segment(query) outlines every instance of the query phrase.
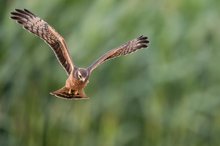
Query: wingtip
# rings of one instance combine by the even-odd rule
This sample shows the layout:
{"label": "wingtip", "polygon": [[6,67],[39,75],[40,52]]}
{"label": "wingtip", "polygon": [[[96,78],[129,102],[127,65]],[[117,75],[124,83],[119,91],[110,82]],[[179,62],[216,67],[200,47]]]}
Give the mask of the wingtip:
{"label": "wingtip", "polygon": [[16,7],[15,11],[18,12],[24,11],[21,9],[17,9]]}
{"label": "wingtip", "polygon": [[148,44],[149,42],[148,37],[143,35],[142,35],[137,38],[138,42],[139,43],[144,44]]}
{"label": "wingtip", "polygon": [[148,37],[143,35],[142,35],[137,38],[139,39],[148,39]]}
{"label": "wingtip", "polygon": [[17,12],[15,8],[14,10],[9,13],[13,16],[18,14],[18,10]]}
{"label": "wingtip", "polygon": [[34,15],[32,12],[27,9],[24,9],[24,11],[33,15]]}
{"label": "wingtip", "polygon": [[137,47],[138,48],[140,49],[141,48],[147,48],[150,41],[149,41],[147,36],[141,35],[137,38],[137,45],[136,43]]}
{"label": "wingtip", "polygon": [[31,13],[28,9],[24,9],[25,12]]}
{"label": "wingtip", "polygon": [[15,8],[14,11],[11,12],[18,13],[26,14],[30,16],[32,15],[35,16],[35,14],[34,14],[30,11],[27,9],[26,8],[22,9]]}

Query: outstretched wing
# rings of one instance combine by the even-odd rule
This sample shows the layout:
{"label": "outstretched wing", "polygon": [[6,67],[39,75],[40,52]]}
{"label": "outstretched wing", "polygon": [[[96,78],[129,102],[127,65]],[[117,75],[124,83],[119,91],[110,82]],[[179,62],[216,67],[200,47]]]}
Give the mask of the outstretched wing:
{"label": "outstretched wing", "polygon": [[144,48],[146,48],[148,43],[149,43],[148,38],[144,36],[141,36],[137,38],[132,40],[117,48],[111,50],[106,53],[98,59],[88,67],[89,72],[91,73],[93,70],[106,61],[114,58],[117,57],[124,55],[126,55],[136,51],[139,49]]}
{"label": "outstretched wing", "polygon": [[17,9],[16,8],[14,12],[11,12],[11,18],[15,20],[19,23],[26,29],[32,33],[36,35],[42,39],[51,47],[55,54],[57,58],[68,74],[70,74],[71,71],[73,71],[74,67],[66,45],[65,41],[62,36],[58,33],[46,22],[40,18],[36,16],[31,12],[25,9],[23,10]]}

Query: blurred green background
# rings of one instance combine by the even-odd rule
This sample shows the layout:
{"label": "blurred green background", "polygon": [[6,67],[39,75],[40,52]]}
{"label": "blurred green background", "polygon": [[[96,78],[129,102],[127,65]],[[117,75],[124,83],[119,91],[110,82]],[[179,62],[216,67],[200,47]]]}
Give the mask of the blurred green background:
{"label": "blurred green background", "polygon": [[[220,0],[129,0],[125,1],[113,0],[37,0],[22,0],[18,1],[12,0],[1,0],[0,5],[0,146],[140,146],[146,145],[155,146],[220,146],[220,140],[220,40]],[[74,62],[79,66],[85,67],[105,52],[126,42],[142,34],[148,36],[150,40],[150,46],[133,54],[110,61],[99,67],[91,76],[86,92],[90,99],[81,101],[63,100],[49,95],[50,91],[56,90],[63,86],[67,77],[48,46],[41,40],[28,32],[9,18],[10,14],[15,8],[24,8],[28,9],[48,22],[65,38]]]}

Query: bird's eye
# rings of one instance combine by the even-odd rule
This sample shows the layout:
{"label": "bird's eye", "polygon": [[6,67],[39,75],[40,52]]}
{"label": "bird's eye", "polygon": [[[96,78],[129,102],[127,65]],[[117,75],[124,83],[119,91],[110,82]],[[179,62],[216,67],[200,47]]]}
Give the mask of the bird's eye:
{"label": "bird's eye", "polygon": [[82,76],[81,74],[80,74],[78,74],[78,78],[80,78],[81,80]]}

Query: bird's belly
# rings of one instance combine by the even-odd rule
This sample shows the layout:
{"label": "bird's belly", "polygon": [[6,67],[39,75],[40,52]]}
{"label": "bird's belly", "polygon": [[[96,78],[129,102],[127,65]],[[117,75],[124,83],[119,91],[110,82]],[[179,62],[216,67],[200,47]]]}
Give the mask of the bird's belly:
{"label": "bird's belly", "polygon": [[67,80],[66,83],[66,87],[70,89],[79,91],[80,90],[84,88],[88,83],[88,81],[84,82],[79,81],[75,80],[71,81],[71,82]]}
{"label": "bird's belly", "polygon": [[79,91],[80,90],[84,88],[85,88],[88,83],[88,81],[84,82],[81,82],[80,81],[76,82],[76,84],[75,89],[76,87]]}

